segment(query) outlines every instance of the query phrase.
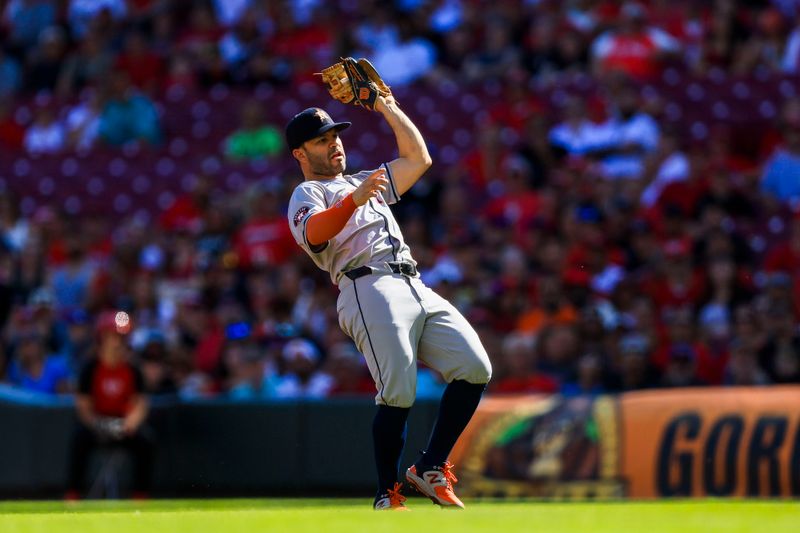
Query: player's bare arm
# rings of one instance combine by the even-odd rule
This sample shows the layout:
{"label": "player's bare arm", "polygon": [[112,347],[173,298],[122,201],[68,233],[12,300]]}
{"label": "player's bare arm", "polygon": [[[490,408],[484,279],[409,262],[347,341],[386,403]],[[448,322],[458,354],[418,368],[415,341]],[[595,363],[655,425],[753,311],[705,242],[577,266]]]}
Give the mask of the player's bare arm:
{"label": "player's bare arm", "polygon": [[136,432],[146,418],[149,411],[149,403],[144,395],[139,394],[132,400],[133,406],[130,412],[126,416],[123,421],[123,429],[125,433],[130,435]]}
{"label": "player's bare arm", "polygon": [[392,175],[398,194],[401,195],[411,188],[416,182],[433,163],[424,140],[418,129],[411,120],[399,107],[392,95],[385,97],[379,96],[376,101],[375,110],[382,114],[393,131],[397,141],[399,157],[389,163]]}
{"label": "player's bare arm", "polygon": [[77,394],[75,398],[75,404],[78,418],[88,427],[92,427],[96,421],[96,417],[94,413],[91,397],[85,394]]}

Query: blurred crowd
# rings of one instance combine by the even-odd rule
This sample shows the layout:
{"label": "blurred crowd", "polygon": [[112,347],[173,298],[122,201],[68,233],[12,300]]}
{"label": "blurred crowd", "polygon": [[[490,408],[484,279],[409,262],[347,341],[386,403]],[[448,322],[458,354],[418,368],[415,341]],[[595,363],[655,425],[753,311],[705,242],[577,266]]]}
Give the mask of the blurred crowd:
{"label": "blurred crowd", "polygon": [[[476,125],[477,139],[450,163],[438,162],[395,209],[424,280],[460,308],[478,330],[494,363],[491,392],[593,393],[699,385],[759,385],[800,382],[800,98],[785,97],[770,126],[742,134],[722,119],[704,136],[693,136],[664,122],[664,102],[648,99],[642,87],[661,84],[667,68],[697,77],[794,75],[800,67],[800,4],[792,1],[690,1],[514,0],[278,1],[240,0],[6,0],[2,5],[0,60],[0,150],[50,154],[137,143],[156,146],[166,141],[155,100],[177,85],[201,91],[220,86],[293,88],[341,55],[368,56],[391,85],[476,84],[493,79],[503,87],[503,103],[490,106]],[[124,310],[131,316],[130,356],[142,370],[146,392],[190,399],[225,395],[234,399],[327,397],[375,394],[363,358],[339,329],[334,304],[337,290],[292,241],[284,209],[295,180],[263,180],[241,194],[215,195],[213,176],[201,176],[152,222],[95,216],[71,217],[54,205],[23,216],[11,182],[0,195],[0,376],[12,385],[49,394],[74,391],[79,370],[97,352],[97,318],[106,310]],[[241,129],[230,132],[221,150],[231,159],[287,158],[280,125],[265,124],[256,102],[245,103]],[[525,88],[557,85],[575,74],[589,75],[599,89],[591,97],[569,93],[555,109],[545,105]],[[438,398],[444,383],[432,370],[422,368],[417,395]],[[35,101],[31,115],[16,112],[18,101]]]}

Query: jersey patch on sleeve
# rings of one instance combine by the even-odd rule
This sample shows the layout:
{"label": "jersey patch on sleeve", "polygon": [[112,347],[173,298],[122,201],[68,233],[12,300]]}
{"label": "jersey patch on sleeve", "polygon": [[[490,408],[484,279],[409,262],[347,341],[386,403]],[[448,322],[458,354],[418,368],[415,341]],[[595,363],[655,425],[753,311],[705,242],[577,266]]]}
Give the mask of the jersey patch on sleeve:
{"label": "jersey patch on sleeve", "polygon": [[308,206],[303,206],[294,214],[293,219],[294,226],[297,227],[303,219],[310,209]]}

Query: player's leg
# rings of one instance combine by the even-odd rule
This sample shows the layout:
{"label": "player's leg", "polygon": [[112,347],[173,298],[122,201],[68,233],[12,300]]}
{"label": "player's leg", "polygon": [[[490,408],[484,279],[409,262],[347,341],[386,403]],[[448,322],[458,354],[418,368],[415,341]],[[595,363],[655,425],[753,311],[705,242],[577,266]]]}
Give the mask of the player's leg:
{"label": "player's leg", "polygon": [[477,334],[465,318],[449,303],[415,279],[419,287],[418,292],[423,295],[428,315],[419,345],[419,359],[441,373],[448,383],[441,401],[437,418],[427,447],[419,461],[407,471],[407,477],[424,493],[439,505],[464,507],[453,491],[452,486],[456,479],[447,460],[453,447],[474,413],[491,375],[491,362]]}
{"label": "player's leg", "polygon": [[391,276],[368,276],[340,285],[341,292],[337,304],[340,326],[354,341],[366,360],[377,389],[376,400],[378,406],[373,425],[373,435],[375,458],[378,475],[378,489],[375,500],[376,508],[395,502],[394,508],[403,507],[397,486],[399,463],[405,443],[408,413],[416,394],[416,367],[415,350],[424,322],[420,305],[404,280]]}
{"label": "player's leg", "polygon": [[155,450],[155,444],[153,436],[148,427],[142,427],[135,433],[129,437],[123,440],[122,444],[128,450],[132,457],[134,473],[133,480],[133,487],[134,497],[145,497],[150,489],[153,470]]}
{"label": "player's leg", "polygon": [[94,433],[81,423],[79,422],[72,439],[70,454],[69,477],[66,497],[69,499],[77,499],[85,488],[85,480],[90,454],[97,443],[97,439]]}

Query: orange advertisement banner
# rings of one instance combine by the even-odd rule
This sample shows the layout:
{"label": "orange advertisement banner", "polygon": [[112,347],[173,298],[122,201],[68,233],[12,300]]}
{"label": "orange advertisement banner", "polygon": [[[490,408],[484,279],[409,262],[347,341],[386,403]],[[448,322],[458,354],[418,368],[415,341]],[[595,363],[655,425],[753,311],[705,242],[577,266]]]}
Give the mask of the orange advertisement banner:
{"label": "orange advertisement banner", "polygon": [[559,499],[689,497],[800,497],[800,386],[776,386],[767,388],[702,388],[643,391],[611,396],[568,398],[538,395],[485,398],[450,457],[457,466],[460,492],[466,496],[537,497]]}
{"label": "orange advertisement banner", "polygon": [[713,388],[666,390],[630,393],[620,396],[621,459],[622,477],[627,480],[628,495],[635,498],[709,496],[753,497],[787,497],[800,494],[800,386],[779,386],[766,388]]}

